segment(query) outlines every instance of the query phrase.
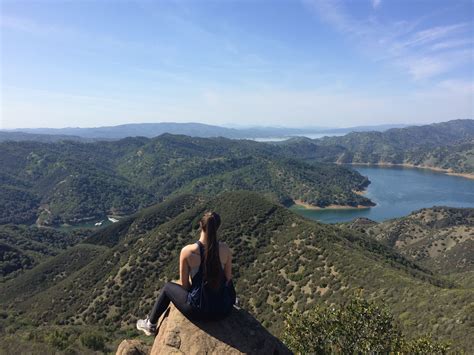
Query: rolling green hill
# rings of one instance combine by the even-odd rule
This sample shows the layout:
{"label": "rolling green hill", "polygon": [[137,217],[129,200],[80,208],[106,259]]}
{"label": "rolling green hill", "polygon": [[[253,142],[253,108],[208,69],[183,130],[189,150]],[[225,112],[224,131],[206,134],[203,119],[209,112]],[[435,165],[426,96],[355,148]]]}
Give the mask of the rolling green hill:
{"label": "rolling green hill", "polygon": [[57,255],[68,247],[78,243],[87,236],[90,232],[86,230],[77,230],[69,232],[64,232],[52,229],[20,226],[16,225],[5,225],[0,227],[0,282],[4,282],[6,279],[13,278],[24,270],[31,268],[48,257]]}
{"label": "rolling green hill", "polygon": [[465,173],[474,174],[474,120],[454,120],[446,122],[422,126],[412,126],[404,128],[395,128],[382,132],[353,132],[343,136],[333,137],[327,137],[317,140],[298,138],[277,144],[286,148],[289,152],[307,160],[328,162],[366,164],[402,164],[441,169],[458,173]]}
{"label": "rolling green hill", "polygon": [[[404,330],[413,335],[430,332],[437,338],[453,341],[454,349],[474,350],[468,336],[472,328],[472,311],[474,296],[471,285],[457,283],[436,274],[405,257],[386,245],[358,230],[319,223],[305,219],[256,193],[242,191],[224,193],[212,198],[189,195],[176,197],[131,216],[97,232],[88,239],[0,286],[0,304],[5,312],[0,323],[4,329],[10,329],[12,322],[24,322],[25,327],[12,333],[26,337],[35,325],[50,327],[57,323],[67,329],[89,324],[107,329],[107,334],[118,334],[118,329],[132,329],[135,320],[149,311],[160,287],[165,281],[176,279],[178,275],[178,259],[180,248],[197,239],[197,223],[204,211],[215,210],[220,212],[223,222],[218,236],[234,250],[234,275],[241,304],[276,335],[281,333],[284,314],[292,309],[307,310],[321,303],[340,303],[362,290],[363,296],[385,304],[395,313]],[[2,340],[14,341],[3,331]]]}
{"label": "rolling green hill", "polygon": [[[331,204],[350,205],[370,205],[371,201],[355,193],[370,184],[367,179],[351,169],[332,163],[388,163],[435,167],[465,173],[473,173],[473,120],[460,120],[433,125],[389,130],[385,132],[361,132],[318,140],[299,138],[276,144],[215,138],[209,139],[166,134],[152,139],[140,137],[104,142],[62,141],[47,143],[29,141],[0,143],[0,204],[0,265],[0,351],[13,352],[30,342],[32,351],[85,349],[83,337],[98,337],[111,344],[133,329],[134,320],[148,312],[162,283],[178,278],[178,258],[181,247],[196,240],[198,221],[203,212],[211,209],[220,212],[223,222],[219,236],[234,250],[234,274],[241,304],[276,335],[281,334],[285,314],[294,309],[306,311],[320,304],[342,304],[356,293],[388,306],[396,316],[405,333],[414,335],[432,333],[435,338],[452,341],[454,350],[474,351],[468,335],[472,332],[474,308],[472,251],[474,231],[473,210],[439,207],[417,211],[406,217],[380,223],[360,219],[348,224],[326,225],[305,219],[286,208],[297,200],[323,207]],[[27,225],[87,224],[104,218],[108,215],[123,216],[118,223],[94,230],[38,228]]]}
{"label": "rolling green hill", "polygon": [[171,195],[188,192],[211,195],[224,191],[245,189],[262,192],[275,201],[289,206],[297,199],[322,207],[332,204],[359,205],[372,205],[371,201],[352,192],[364,188],[370,182],[355,171],[341,167],[324,163],[308,164],[282,154],[278,148],[266,144],[249,141],[236,141],[220,138],[210,139],[175,136],[167,134],[154,139],[140,138],[127,138],[119,141],[87,143],[64,141],[56,143],[20,142],[0,142],[0,163],[3,168],[0,174],[0,202],[5,208],[0,211],[0,224],[11,223],[36,223],[41,225],[78,224],[103,218],[107,215],[128,215],[142,208],[164,200]]}
{"label": "rolling green hill", "polygon": [[104,218],[108,215],[129,215],[142,208],[162,201],[172,195],[184,193],[199,193],[211,195],[225,191],[246,189],[263,193],[271,199],[284,205],[291,205],[296,199],[322,208],[331,204],[355,206],[372,204],[368,199],[353,192],[365,188],[369,182],[357,172],[328,163],[401,164],[436,168],[459,173],[474,174],[474,120],[456,120],[438,124],[392,129],[382,132],[354,132],[341,137],[329,137],[319,140],[297,138],[277,144],[271,144],[221,138],[197,138],[167,134],[151,139],[142,137],[128,138],[117,141],[88,143],[68,141],[45,143],[28,141],[0,143],[0,163],[3,168],[0,174],[0,203],[6,207],[0,210],[0,224],[11,223],[31,224],[36,222],[40,225],[80,224]]}
{"label": "rolling green hill", "polygon": [[420,126],[411,126],[404,128],[395,128],[382,132],[353,132],[344,136],[334,137],[326,137],[320,140],[322,144],[333,145],[340,145],[346,148],[355,154],[368,155],[371,153],[378,154],[384,153],[389,155],[391,150],[407,150],[419,147],[435,147],[457,143],[474,138],[474,120],[465,119],[467,120],[457,120]]}

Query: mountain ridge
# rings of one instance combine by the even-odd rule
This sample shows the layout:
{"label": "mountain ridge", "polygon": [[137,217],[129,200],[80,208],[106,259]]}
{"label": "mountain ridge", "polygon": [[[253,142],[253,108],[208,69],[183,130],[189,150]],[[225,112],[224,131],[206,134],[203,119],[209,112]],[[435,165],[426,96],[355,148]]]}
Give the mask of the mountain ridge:
{"label": "mountain ridge", "polygon": [[54,141],[67,139],[76,140],[115,140],[129,137],[144,136],[142,137],[152,138],[165,133],[176,134],[182,134],[197,137],[207,138],[214,137],[222,137],[238,139],[272,138],[296,135],[327,133],[344,133],[353,131],[384,130],[397,126],[406,126],[404,125],[386,125],[362,126],[343,128],[331,128],[309,127],[296,128],[288,127],[260,127],[236,128],[193,122],[182,123],[170,122],[159,122],[157,123],[144,123],[124,124],[113,126],[108,126],[81,128],[77,127],[55,128],[22,128],[11,130],[0,130],[0,141],[7,140],[33,140]]}

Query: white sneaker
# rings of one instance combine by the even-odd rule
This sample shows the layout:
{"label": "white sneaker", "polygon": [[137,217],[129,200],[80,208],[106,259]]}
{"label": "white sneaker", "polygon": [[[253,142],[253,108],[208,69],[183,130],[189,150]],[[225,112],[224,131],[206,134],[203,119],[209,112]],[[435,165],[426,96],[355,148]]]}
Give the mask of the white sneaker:
{"label": "white sneaker", "polygon": [[147,336],[155,335],[157,326],[156,324],[152,324],[149,320],[149,318],[147,315],[146,319],[139,319],[136,324],[136,328],[139,330],[143,331]]}

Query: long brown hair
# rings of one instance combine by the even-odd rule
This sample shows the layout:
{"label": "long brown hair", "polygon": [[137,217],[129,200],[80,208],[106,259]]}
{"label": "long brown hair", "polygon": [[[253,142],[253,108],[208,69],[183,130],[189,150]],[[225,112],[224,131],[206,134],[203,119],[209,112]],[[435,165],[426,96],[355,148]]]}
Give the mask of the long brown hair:
{"label": "long brown hair", "polygon": [[217,240],[217,231],[221,223],[220,216],[214,212],[206,212],[200,221],[200,226],[206,236],[206,241],[204,251],[204,278],[212,288],[217,288],[222,278],[222,269],[219,256],[219,243]]}

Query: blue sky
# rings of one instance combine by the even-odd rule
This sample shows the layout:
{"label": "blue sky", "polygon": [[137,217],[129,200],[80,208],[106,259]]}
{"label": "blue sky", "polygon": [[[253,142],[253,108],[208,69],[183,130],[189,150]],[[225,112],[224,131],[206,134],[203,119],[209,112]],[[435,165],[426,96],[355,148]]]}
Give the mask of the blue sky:
{"label": "blue sky", "polygon": [[329,126],[336,127],[390,123],[420,124],[460,118],[474,118],[474,2],[470,0],[364,0],[330,1],[323,0],[161,1],[56,0],[46,1],[0,0],[1,62],[1,128],[32,127],[84,127],[144,122],[198,122],[226,125]]}

